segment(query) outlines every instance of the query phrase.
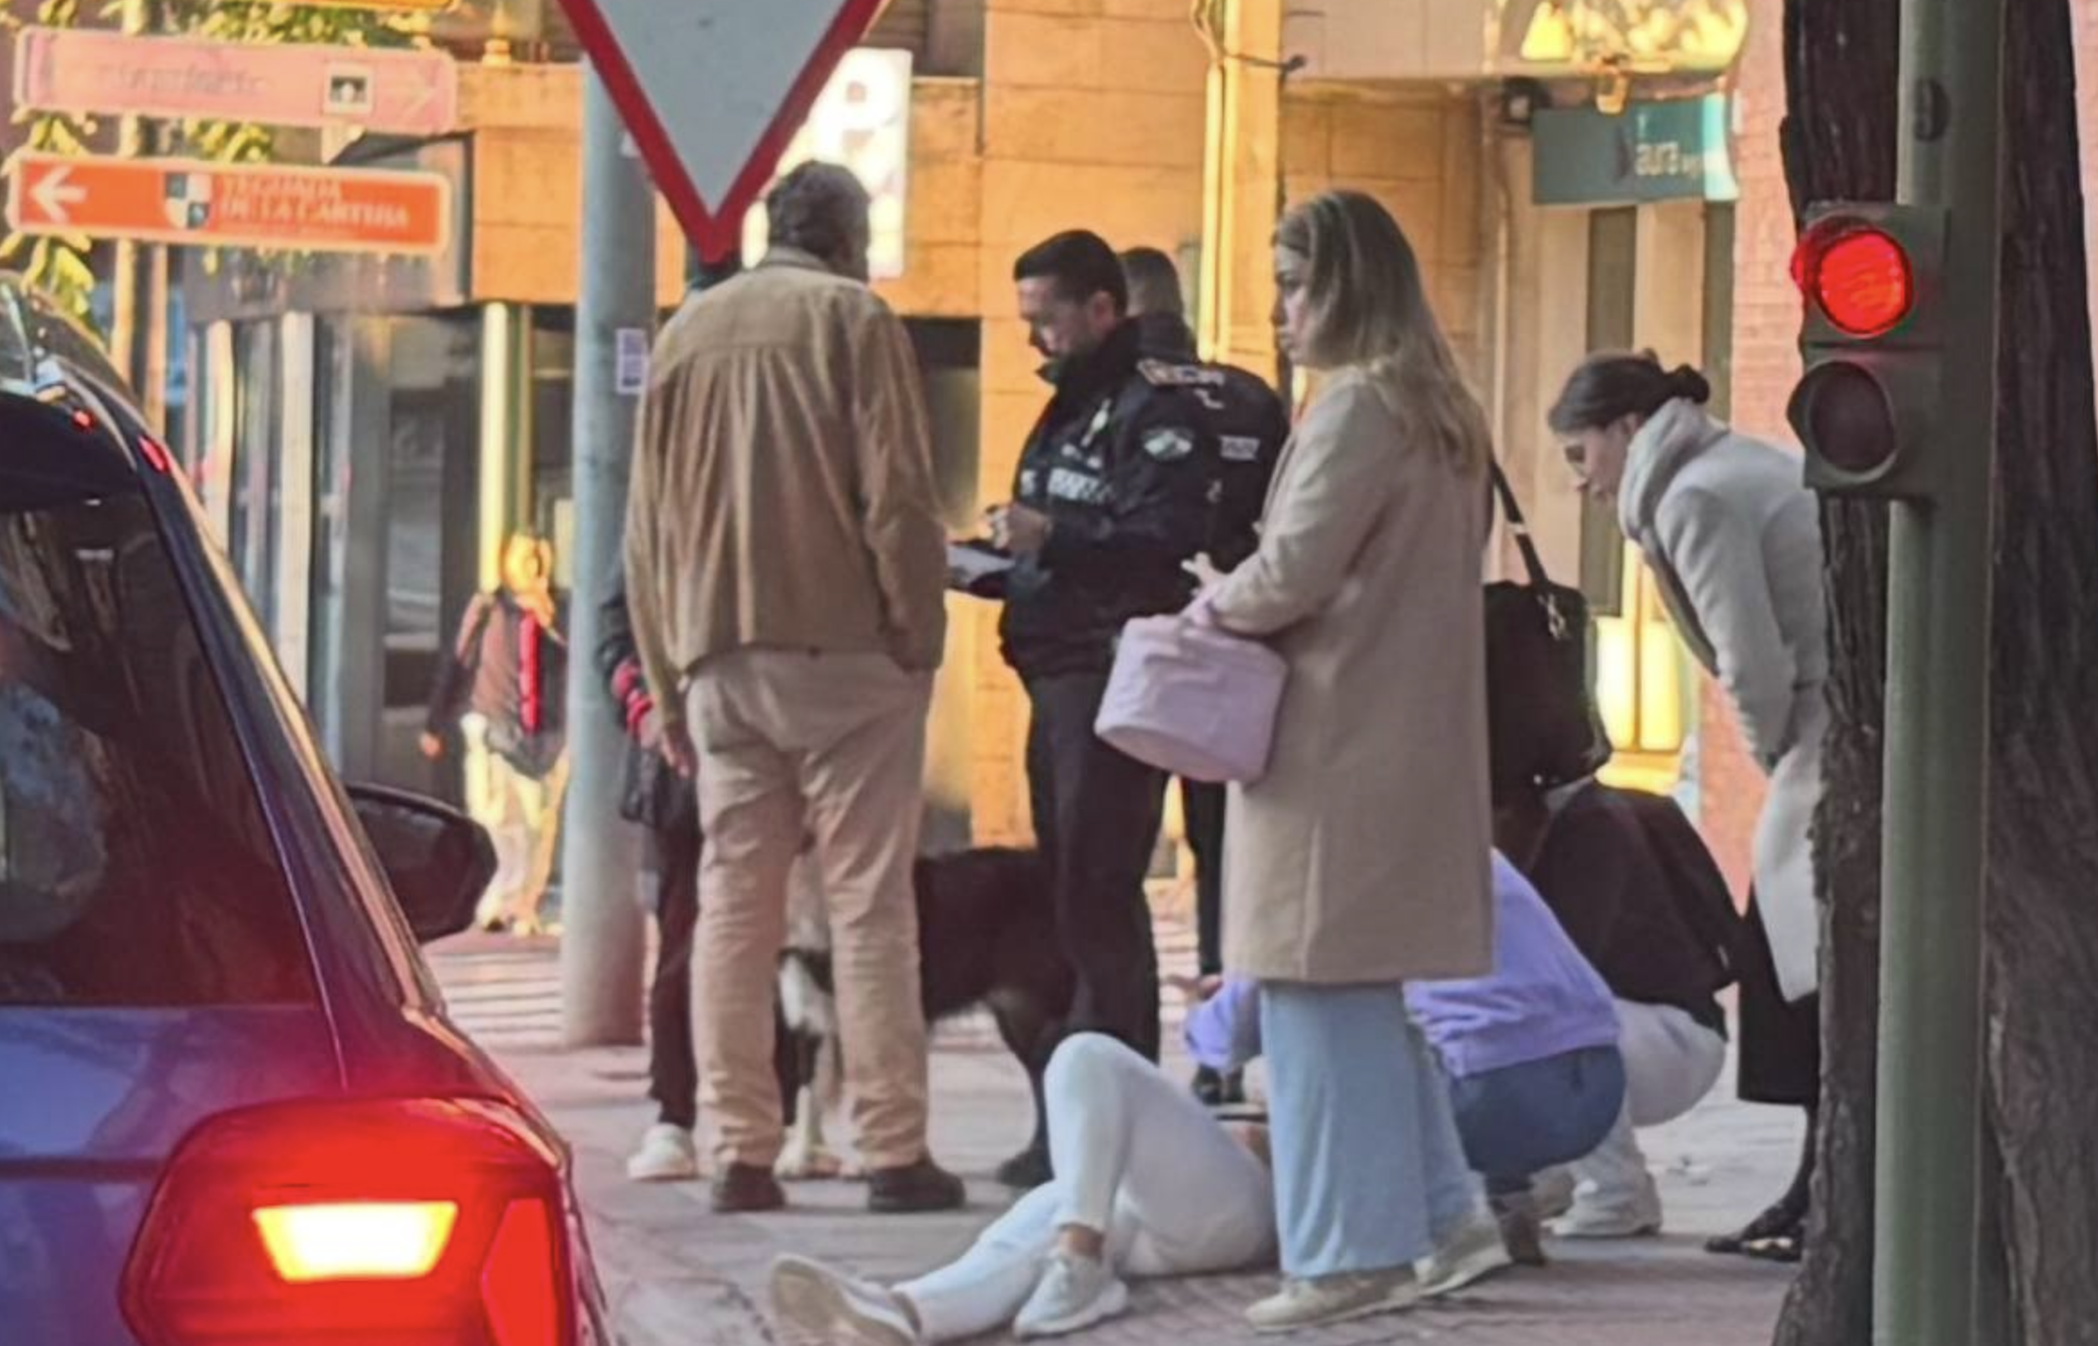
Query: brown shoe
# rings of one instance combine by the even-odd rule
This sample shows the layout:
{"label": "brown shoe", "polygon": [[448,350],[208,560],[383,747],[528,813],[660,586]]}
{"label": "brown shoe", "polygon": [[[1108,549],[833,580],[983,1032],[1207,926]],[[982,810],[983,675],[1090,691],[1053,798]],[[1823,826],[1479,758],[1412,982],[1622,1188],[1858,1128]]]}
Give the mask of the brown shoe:
{"label": "brown shoe", "polygon": [[921,1213],[960,1209],[966,1204],[966,1189],[961,1179],[943,1169],[928,1157],[910,1165],[872,1170],[868,1175],[869,1188],[868,1209],[877,1213]]}
{"label": "brown shoe", "polygon": [[711,1190],[712,1209],[717,1213],[754,1213],[782,1209],[786,1203],[785,1193],[769,1168],[741,1163],[731,1163],[723,1169],[714,1181]]}

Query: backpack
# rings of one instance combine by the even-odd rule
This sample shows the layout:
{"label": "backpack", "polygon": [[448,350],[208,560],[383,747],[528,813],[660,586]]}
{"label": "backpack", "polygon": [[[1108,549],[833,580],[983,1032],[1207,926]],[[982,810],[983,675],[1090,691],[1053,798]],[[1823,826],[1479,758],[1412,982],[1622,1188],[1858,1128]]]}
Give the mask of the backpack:
{"label": "backpack", "polygon": [[1745,919],[1734,905],[1728,883],[1700,834],[1672,798],[1640,791],[1617,791],[1633,811],[1649,848],[1660,865],[1678,913],[1714,962],[1714,991],[1738,981],[1742,964],[1741,951],[1747,928]]}

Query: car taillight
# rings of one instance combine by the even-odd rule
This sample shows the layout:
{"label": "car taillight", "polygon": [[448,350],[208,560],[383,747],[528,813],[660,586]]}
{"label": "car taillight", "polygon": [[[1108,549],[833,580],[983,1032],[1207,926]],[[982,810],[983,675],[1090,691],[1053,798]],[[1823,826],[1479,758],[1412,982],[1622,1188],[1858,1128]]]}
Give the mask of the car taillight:
{"label": "car taillight", "polygon": [[559,1158],[506,1106],[471,1101],[401,1100],[276,1105],[225,1114],[200,1126],[178,1148],[147,1211],[125,1275],[123,1310],[135,1334],[148,1346],[284,1346],[383,1340],[396,1346],[569,1346],[576,1339]]}
{"label": "car taillight", "polygon": [[459,1211],[456,1203],[447,1201],[302,1204],[258,1209],[252,1213],[273,1267],[284,1281],[294,1284],[355,1279],[419,1279],[432,1273],[447,1245]]}

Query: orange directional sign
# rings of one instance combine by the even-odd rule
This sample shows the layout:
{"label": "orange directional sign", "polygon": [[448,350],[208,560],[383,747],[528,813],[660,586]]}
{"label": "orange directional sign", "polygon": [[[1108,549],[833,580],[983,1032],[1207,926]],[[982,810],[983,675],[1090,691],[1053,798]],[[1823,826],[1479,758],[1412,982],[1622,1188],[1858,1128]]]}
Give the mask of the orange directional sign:
{"label": "orange directional sign", "polygon": [[36,235],[73,234],[205,246],[242,246],[291,250],[420,254],[440,251],[450,235],[451,183],[441,175],[417,172],[217,164],[176,159],[140,160],[21,153],[9,161],[6,221],[17,232]]}

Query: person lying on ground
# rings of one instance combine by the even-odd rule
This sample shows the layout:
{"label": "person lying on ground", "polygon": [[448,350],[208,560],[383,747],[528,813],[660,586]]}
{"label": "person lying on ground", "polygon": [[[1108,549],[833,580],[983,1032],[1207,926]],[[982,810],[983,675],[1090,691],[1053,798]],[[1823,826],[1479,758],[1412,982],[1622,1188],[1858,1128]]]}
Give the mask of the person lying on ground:
{"label": "person lying on ground", "polygon": [[[1264,1125],[1222,1122],[1159,1068],[1113,1038],[1087,1032],[1065,1040],[1052,1059],[1047,1078],[1054,1180],[1023,1197],[981,1233],[960,1259],[890,1288],[876,1284],[814,1259],[784,1255],[772,1267],[772,1297],[776,1315],[821,1341],[844,1346],[912,1346],[957,1340],[1008,1327],[1023,1340],[1078,1332],[1128,1311],[1127,1280],[1220,1273],[1269,1266],[1275,1257],[1275,1218]],[[1427,1293],[1447,1293],[1471,1282],[1500,1250],[1498,1230],[1481,1202],[1475,1217],[1420,1270]]]}

